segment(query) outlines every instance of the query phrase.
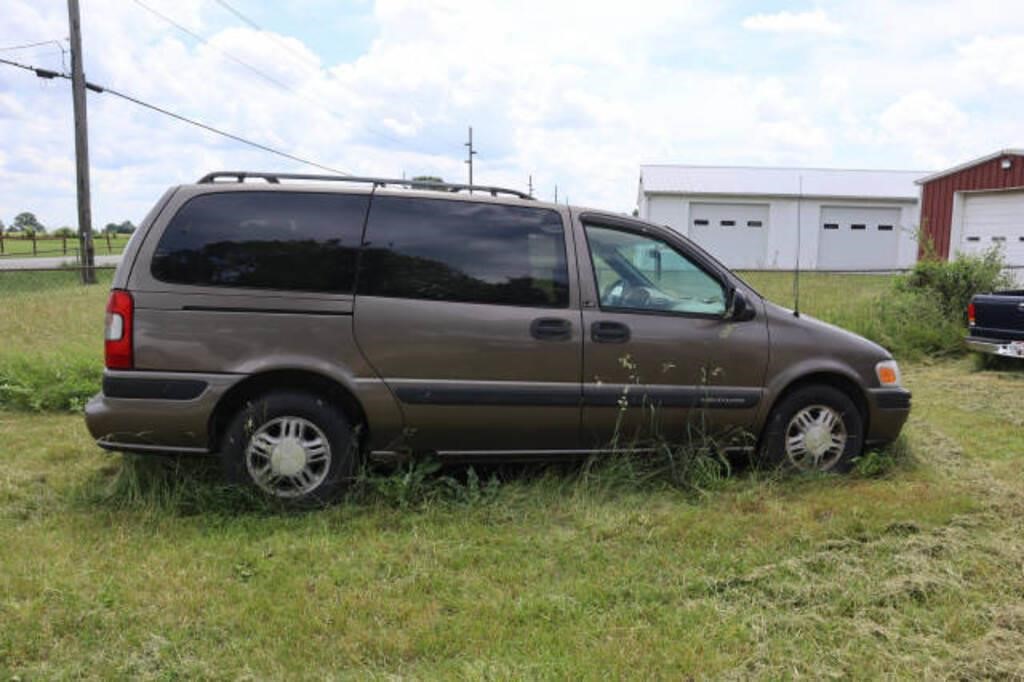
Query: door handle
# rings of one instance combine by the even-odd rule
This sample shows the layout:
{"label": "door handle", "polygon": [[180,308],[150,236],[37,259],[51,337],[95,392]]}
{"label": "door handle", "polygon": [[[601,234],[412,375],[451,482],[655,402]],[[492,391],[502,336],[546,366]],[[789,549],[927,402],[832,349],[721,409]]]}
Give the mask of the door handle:
{"label": "door handle", "polygon": [[630,330],[628,326],[622,323],[611,321],[597,321],[591,324],[591,337],[594,342],[601,343],[625,343],[629,341],[631,337]]}
{"label": "door handle", "polygon": [[570,340],[572,336],[572,324],[567,320],[559,318],[538,318],[533,320],[530,326],[530,332],[532,337],[539,340],[552,341]]}

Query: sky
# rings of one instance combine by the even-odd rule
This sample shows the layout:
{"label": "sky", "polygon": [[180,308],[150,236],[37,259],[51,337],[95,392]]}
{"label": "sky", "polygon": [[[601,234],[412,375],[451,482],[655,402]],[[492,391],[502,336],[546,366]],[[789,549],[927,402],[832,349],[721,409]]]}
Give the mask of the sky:
{"label": "sky", "polygon": [[[224,130],[351,174],[396,177],[429,174],[464,183],[467,125],[474,128],[476,182],[525,189],[531,174],[536,196],[579,204],[626,212],[635,208],[640,164],[660,163],[936,170],[1004,148],[1024,148],[1024,2],[1013,0],[835,0],[830,2],[725,0],[541,1],[366,0],[81,0],[86,78]],[[211,170],[315,171],[104,94],[88,94],[94,225],[141,219],[168,186],[194,181]],[[73,126],[69,83],[0,65],[0,219],[8,225],[21,210],[33,211],[46,226],[76,225]],[[64,0],[0,0],[0,57],[62,71],[70,66],[58,44],[13,51],[5,48],[46,40],[67,41],[67,12]]]}

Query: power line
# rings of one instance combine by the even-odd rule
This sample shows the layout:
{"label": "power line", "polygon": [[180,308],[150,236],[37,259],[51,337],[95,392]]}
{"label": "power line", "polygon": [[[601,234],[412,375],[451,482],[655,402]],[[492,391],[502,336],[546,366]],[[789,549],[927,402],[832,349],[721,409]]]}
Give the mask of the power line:
{"label": "power line", "polygon": [[[309,71],[314,72],[319,76],[324,75],[333,80],[339,79],[330,69],[320,67],[318,63],[314,64],[310,56],[300,52],[279,37],[277,33],[264,27],[229,3],[225,0],[213,0],[219,5],[250,27],[260,32],[290,54]],[[422,154],[434,155],[434,152],[417,149],[407,142],[372,128],[366,128],[367,132],[378,137],[409,148]],[[331,109],[327,110],[334,115],[341,117]]]}
{"label": "power line", "polygon": [[0,47],[0,51],[12,51],[38,47],[50,44],[55,44],[63,50],[63,47],[59,41],[55,40],[46,40],[37,42],[12,46]]}
{"label": "power line", "polygon": [[[241,66],[266,81],[316,106],[342,122],[347,122],[346,118],[321,101],[307,95],[288,84],[245,61],[210,43],[209,39],[191,30],[164,14],[146,4],[140,0],[133,0],[137,5],[199,42],[211,48],[227,59]],[[372,129],[367,129],[370,133],[379,137],[400,145],[407,144],[400,139]]]}
{"label": "power line", "polygon": [[228,53],[222,49],[210,43],[208,39],[177,22],[166,15],[138,0],[134,0],[137,5],[201,43],[211,48],[226,58],[248,70],[263,79],[298,96],[305,98],[306,97],[286,83],[270,75],[258,68]]}
{"label": "power line", "polygon": [[[67,51],[61,41],[55,40],[46,40],[37,42],[18,45],[5,47],[0,48],[0,52],[9,51],[13,51],[53,45],[60,51],[61,55],[62,68],[67,70],[67,63],[66,61]],[[62,39],[65,41],[68,39]]]}
{"label": "power line", "polygon": [[[275,149],[265,145],[222,130],[209,125],[136,98],[132,96],[110,88],[101,88],[98,92],[105,92],[138,105],[217,134],[291,160],[342,175],[351,175],[344,171],[337,169]],[[98,87],[90,83],[89,87],[94,90]]]}
{"label": "power line", "polygon": [[316,70],[319,74],[324,72],[333,78],[333,74],[328,70],[323,70],[309,61],[311,57],[301,54],[285,41],[278,38],[276,34],[264,28],[260,25],[224,0],[215,0],[215,2],[239,19],[251,27],[265,34],[272,40],[300,61],[303,65]]}
{"label": "power line", "polygon": [[[279,150],[226,131],[164,108],[111,88],[87,82],[86,87],[96,93],[106,93],[202,129],[281,157],[300,163],[345,176],[351,175],[344,171]],[[49,70],[4,59],[0,59],[0,63],[33,72],[39,77],[47,79],[61,78],[71,80],[69,74]]]}

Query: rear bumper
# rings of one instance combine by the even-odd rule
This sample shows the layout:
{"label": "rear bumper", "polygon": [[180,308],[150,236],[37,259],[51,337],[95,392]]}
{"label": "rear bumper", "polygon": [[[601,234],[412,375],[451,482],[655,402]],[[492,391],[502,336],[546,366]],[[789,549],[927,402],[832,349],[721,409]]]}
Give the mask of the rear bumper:
{"label": "rear bumper", "polygon": [[887,388],[868,390],[869,406],[869,427],[865,442],[869,445],[878,445],[890,442],[897,438],[910,414],[911,406],[911,392],[901,388]]}
{"label": "rear bumper", "polygon": [[244,375],[108,371],[104,372],[103,391],[92,398],[85,407],[85,420],[88,429],[100,447],[114,451],[148,453],[207,454],[211,451],[209,427],[210,419],[220,399],[229,388],[242,379]]}
{"label": "rear bumper", "polygon": [[[1019,345],[1014,346],[1012,341],[980,337],[967,336],[965,339],[965,343],[968,348],[973,351],[983,353],[1024,359],[1024,350],[1018,351]],[[1018,341],[1017,344],[1023,343]]]}

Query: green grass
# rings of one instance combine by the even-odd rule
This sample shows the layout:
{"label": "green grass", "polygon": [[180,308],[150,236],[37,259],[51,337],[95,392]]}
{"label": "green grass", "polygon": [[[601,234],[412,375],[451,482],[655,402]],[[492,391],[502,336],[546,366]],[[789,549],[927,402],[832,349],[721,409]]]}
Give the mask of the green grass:
{"label": "green grass", "polygon": [[745,677],[989,677],[1024,671],[1024,548],[1020,466],[1024,437],[1009,408],[978,420],[993,389],[1004,391],[1007,406],[1024,402],[1024,383],[1011,374],[971,373],[966,362],[907,368],[918,405],[908,431],[913,457],[877,479],[817,477],[783,480],[744,473],[697,499],[668,489],[634,491],[587,483],[564,467],[508,475],[476,497],[450,494],[404,503],[392,495],[366,491],[326,511],[301,514],[277,511],[226,493],[196,465],[182,464],[178,472],[100,452],[90,442],[78,416],[0,413],[4,463],[0,484],[0,672],[30,678],[356,677],[468,678]]}
{"label": "green grass", "polygon": [[[979,370],[965,359],[904,367],[916,404],[900,449],[867,456],[854,476],[781,479],[749,471],[695,490],[634,480],[615,467],[516,467],[495,472],[417,467],[368,475],[343,502],[322,512],[286,512],[220,484],[212,462],[124,457],[103,453],[91,442],[78,413],[0,411],[0,679],[383,678],[537,679],[566,678],[1011,678],[1024,676],[1024,477],[1020,461],[1024,454],[1024,376],[1019,371]],[[68,406],[97,387],[106,286],[82,288],[63,278],[0,274],[0,297],[6,307],[0,347],[0,400],[9,408]],[[806,276],[806,311],[824,317],[867,293],[824,276]],[[768,274],[756,285],[782,301],[786,278]],[[11,398],[9,378],[32,390]],[[856,280],[884,292],[883,280]]]}
{"label": "green grass", "polygon": [[[800,310],[810,315],[828,321],[838,320],[870,313],[870,309],[876,300],[891,288],[894,276],[871,274],[840,274],[805,272],[800,274]],[[790,308],[794,308],[794,274],[790,272],[770,272],[759,271],[737,273],[766,298],[780,305]]]}
{"label": "green grass", "polygon": [[0,339],[0,407],[24,409],[75,410],[80,408],[86,399],[98,390],[102,369],[104,311],[113,270],[98,270],[98,285],[85,287],[78,284],[78,272],[36,272],[0,271],[0,305],[3,311],[3,330]]}
{"label": "green grass", "polygon": [[[68,238],[66,244],[68,253],[64,254],[64,244],[60,238],[47,237],[36,240],[37,257],[58,257],[64,255],[73,256],[77,255],[78,243],[77,238]],[[3,253],[0,258],[8,256],[23,258],[33,256],[33,245],[32,240],[20,237],[13,237],[5,235],[3,239]],[[109,248],[105,237],[94,237],[94,251],[98,255],[118,254],[122,253],[129,239],[128,234],[115,237],[111,237]]]}

